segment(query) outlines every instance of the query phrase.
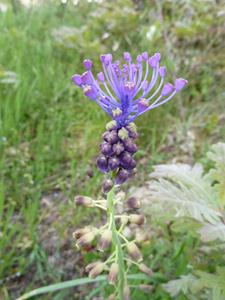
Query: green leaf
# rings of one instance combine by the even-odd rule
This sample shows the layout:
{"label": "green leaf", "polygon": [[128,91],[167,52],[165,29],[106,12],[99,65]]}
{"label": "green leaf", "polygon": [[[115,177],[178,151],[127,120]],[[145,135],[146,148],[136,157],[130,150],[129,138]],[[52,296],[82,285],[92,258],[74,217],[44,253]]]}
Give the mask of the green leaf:
{"label": "green leaf", "polygon": [[[56,291],[62,289],[74,287],[80,285],[92,283],[105,281],[107,280],[107,276],[103,275],[95,278],[94,279],[86,277],[87,278],[80,278],[55,284],[54,284],[39,288],[27,293],[20,297],[15,300],[24,300],[38,295]],[[137,274],[132,274],[128,275],[129,280],[130,279],[137,280],[149,280],[151,278],[143,274]]]}

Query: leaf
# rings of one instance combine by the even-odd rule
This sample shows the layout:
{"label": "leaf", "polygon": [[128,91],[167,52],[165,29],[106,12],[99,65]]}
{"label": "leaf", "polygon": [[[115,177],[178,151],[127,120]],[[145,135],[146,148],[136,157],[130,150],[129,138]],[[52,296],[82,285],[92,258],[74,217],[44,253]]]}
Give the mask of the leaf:
{"label": "leaf", "polygon": [[221,222],[222,223],[214,224],[206,224],[199,230],[200,236],[201,234],[201,239],[206,242],[217,240],[225,241],[225,224]]}
{"label": "leaf", "polygon": [[[39,288],[29,292],[18,298],[15,300],[24,300],[38,295],[47,293],[52,292],[63,289],[91,283],[107,281],[107,276],[103,275],[97,277],[93,279],[88,277],[84,278],[80,278],[55,284],[54,284]],[[129,280],[130,279],[137,280],[149,280],[149,277],[145,275],[140,273],[136,274],[132,274],[128,275]]]}
{"label": "leaf", "polygon": [[182,276],[178,279],[172,280],[167,283],[162,285],[165,290],[173,297],[177,296],[180,292],[184,292],[182,293],[187,294],[191,288],[192,287],[196,284],[197,280],[197,278],[191,274],[187,274],[189,275],[184,275]]}
{"label": "leaf", "polygon": [[218,191],[218,195],[219,201],[222,207],[224,208],[225,202],[225,143],[216,143],[218,144],[214,144],[211,148],[211,151],[207,153],[208,158],[212,160],[215,164],[215,168],[209,171],[208,177],[217,182],[216,183],[215,185]]}

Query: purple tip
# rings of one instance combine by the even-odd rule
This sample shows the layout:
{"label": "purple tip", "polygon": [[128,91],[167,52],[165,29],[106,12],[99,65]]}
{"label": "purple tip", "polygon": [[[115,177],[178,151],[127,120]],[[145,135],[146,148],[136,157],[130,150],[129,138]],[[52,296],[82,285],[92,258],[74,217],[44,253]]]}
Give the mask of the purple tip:
{"label": "purple tip", "polygon": [[112,54],[106,54],[105,56],[104,63],[107,64],[111,63],[112,61]]}
{"label": "purple tip", "polygon": [[89,85],[85,87],[83,91],[84,91],[84,95],[93,100],[94,100],[96,99],[98,94],[96,89],[92,86]]}
{"label": "purple tip", "polygon": [[184,88],[188,82],[188,81],[182,78],[179,78],[175,80],[175,90],[178,92]]}
{"label": "purple tip", "polygon": [[166,75],[166,68],[167,67],[163,66],[159,68],[159,74],[163,79]]}
{"label": "purple tip", "polygon": [[148,61],[150,66],[153,68],[157,67],[158,64],[161,58],[161,54],[159,53],[155,53],[154,55],[150,57]]}
{"label": "purple tip", "polygon": [[148,101],[145,100],[147,99],[141,99],[138,103],[138,111],[141,112],[145,111],[148,107]]}
{"label": "purple tip", "polygon": [[140,63],[138,64],[142,63],[143,59],[142,55],[138,55],[136,59],[137,63]]}
{"label": "purple tip", "polygon": [[143,52],[142,54],[142,58],[145,60],[149,59],[148,58],[148,53],[147,52]]}
{"label": "purple tip", "polygon": [[161,96],[166,96],[171,93],[174,89],[174,86],[170,83],[166,83],[163,87],[161,92]]}
{"label": "purple tip", "polygon": [[105,80],[103,72],[101,72],[97,74],[97,78],[98,76],[99,81],[104,82],[104,78]]}
{"label": "purple tip", "polygon": [[88,71],[84,72],[81,76],[82,82],[83,84],[87,84],[88,85],[92,83],[92,81],[90,75]]}
{"label": "purple tip", "polygon": [[124,56],[123,56],[125,61],[129,62],[133,61],[132,60],[131,56],[129,52],[124,52]]}
{"label": "purple tip", "polygon": [[72,80],[77,86],[81,86],[83,82],[82,81],[82,77],[80,75],[76,74],[75,73],[72,77]]}
{"label": "purple tip", "polygon": [[89,59],[85,59],[83,63],[86,70],[90,70],[91,69],[93,64],[91,60]]}
{"label": "purple tip", "polygon": [[104,63],[106,55],[100,55],[100,60],[103,64]]}

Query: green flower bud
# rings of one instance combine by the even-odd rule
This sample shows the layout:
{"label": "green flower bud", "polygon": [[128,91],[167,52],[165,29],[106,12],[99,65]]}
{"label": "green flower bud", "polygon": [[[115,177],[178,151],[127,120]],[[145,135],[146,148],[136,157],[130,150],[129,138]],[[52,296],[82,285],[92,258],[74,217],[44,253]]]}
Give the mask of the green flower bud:
{"label": "green flower bud", "polygon": [[112,130],[117,128],[117,122],[114,120],[111,121],[106,124],[106,130]]}
{"label": "green flower bud", "polygon": [[122,141],[123,140],[124,140],[128,138],[129,136],[129,134],[127,130],[123,127],[118,131],[118,135]]}
{"label": "green flower bud", "polygon": [[129,254],[134,261],[142,261],[142,259],[143,259],[140,251],[136,244],[133,242],[131,242],[127,244],[127,249]]}

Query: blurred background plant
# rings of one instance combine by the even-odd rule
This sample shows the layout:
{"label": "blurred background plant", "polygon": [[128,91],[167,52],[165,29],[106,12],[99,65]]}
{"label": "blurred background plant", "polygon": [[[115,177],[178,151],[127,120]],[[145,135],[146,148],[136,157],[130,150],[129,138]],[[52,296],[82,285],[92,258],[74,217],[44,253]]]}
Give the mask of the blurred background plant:
{"label": "blurred background plant", "polygon": [[[225,133],[224,92],[225,58],[225,25],[224,20],[225,10],[223,1],[205,0],[170,0],[60,1],[33,1],[33,5],[25,5],[16,0],[6,1],[1,0],[0,11],[0,102],[0,154],[1,175],[0,192],[0,299],[14,299],[23,292],[45,284],[83,276],[83,266],[92,259],[92,251],[83,252],[81,257],[75,250],[71,233],[83,219],[96,218],[100,224],[103,217],[96,212],[87,215],[87,211],[75,209],[72,197],[77,194],[100,194],[101,175],[94,167],[100,139],[107,117],[70,84],[70,76],[80,70],[82,59],[88,57],[94,60],[95,68],[99,71],[98,55],[104,52],[113,52],[118,59],[126,49],[134,55],[147,50],[150,54],[159,50],[170,74],[176,73],[190,81],[182,95],[182,99],[176,99],[169,104],[144,116],[138,120],[140,136],[139,143],[141,150],[137,155],[139,176],[133,178],[127,187],[128,191],[144,184],[154,165],[167,162],[192,164],[198,159],[208,171],[213,165],[204,155],[211,144],[222,140]],[[162,284],[190,272],[190,257],[197,260],[197,270],[220,276],[225,271],[214,266],[224,265],[224,255],[218,250],[199,258],[199,239],[182,223],[178,227],[189,232],[185,235],[179,231],[170,236],[170,221],[163,226],[151,218],[153,239],[143,250],[156,275],[152,279],[151,299],[197,299],[193,296],[170,292],[171,296],[163,289]],[[94,294],[87,295],[86,286],[45,296],[41,299],[92,299]],[[208,296],[202,295],[203,299],[223,299],[217,290]],[[147,299],[150,294],[134,290],[134,295]],[[187,278],[197,280],[204,275],[193,274]]]}

